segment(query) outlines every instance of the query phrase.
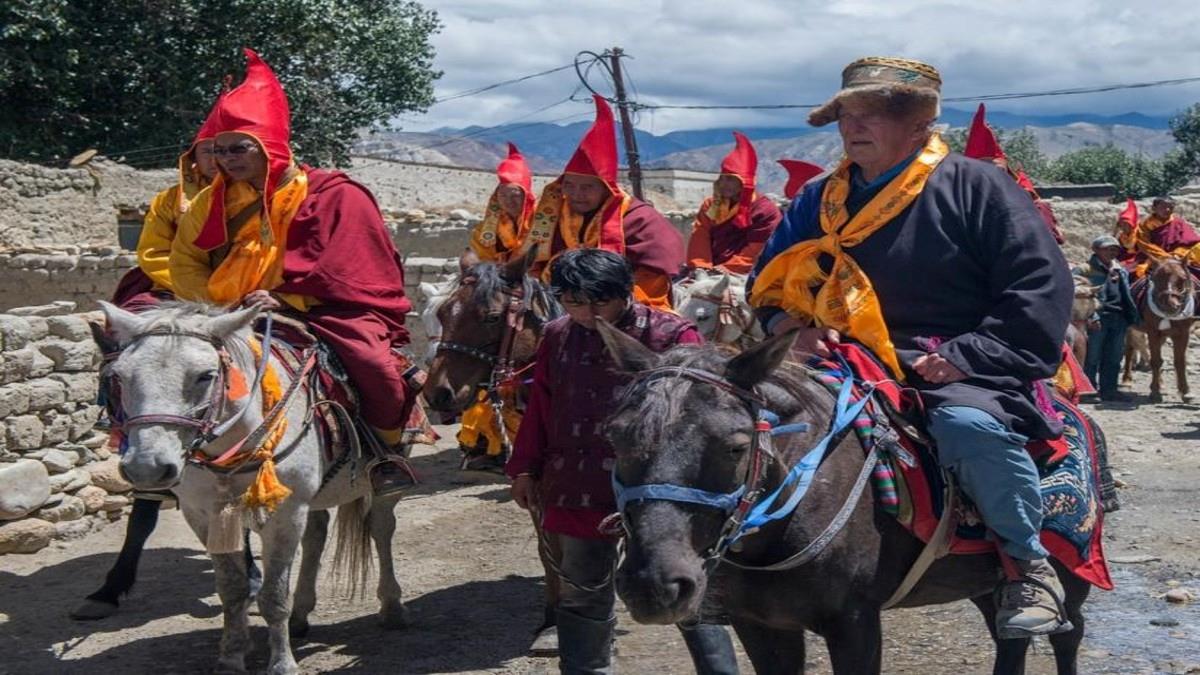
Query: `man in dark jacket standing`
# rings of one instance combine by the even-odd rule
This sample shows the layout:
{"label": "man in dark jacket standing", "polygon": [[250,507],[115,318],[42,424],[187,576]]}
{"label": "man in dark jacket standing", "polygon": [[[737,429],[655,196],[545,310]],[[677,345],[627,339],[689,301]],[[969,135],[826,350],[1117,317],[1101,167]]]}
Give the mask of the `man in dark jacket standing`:
{"label": "man in dark jacket standing", "polygon": [[1139,313],[1131,292],[1128,272],[1116,262],[1122,251],[1120,243],[1114,236],[1104,235],[1092,241],[1093,253],[1086,268],[1077,268],[1074,273],[1087,279],[1090,284],[1097,287],[1098,308],[1095,316],[1089,320],[1087,350],[1084,366],[1085,375],[1097,386],[1101,401],[1129,402],[1129,395],[1118,391],[1118,376],[1124,351],[1127,330],[1139,321]]}

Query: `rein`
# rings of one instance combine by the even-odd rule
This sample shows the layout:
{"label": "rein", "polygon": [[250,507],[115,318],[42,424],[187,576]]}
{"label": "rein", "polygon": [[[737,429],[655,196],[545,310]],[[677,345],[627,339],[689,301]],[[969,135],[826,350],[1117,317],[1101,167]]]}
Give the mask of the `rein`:
{"label": "rein", "polygon": [[716,541],[702,553],[706,573],[710,572],[722,561],[742,569],[776,571],[799,566],[815,558],[844,526],[858,501],[874,466],[873,455],[869,454],[850,495],[827,529],[800,552],[781,562],[762,567],[740,564],[726,558],[728,551],[743,538],[756,532],[768,523],[786,518],[794,512],[810,488],[816,473],[834,440],[847,430],[870,400],[869,390],[855,403],[850,402],[854,381],[848,365],[843,361],[843,371],[846,375],[837,396],[831,428],[788,472],[775,489],[766,494],[765,471],[768,462],[778,459],[773,440],[777,436],[806,432],[810,426],[805,423],[781,424],[779,417],[765,408],[765,400],[758,392],[741,389],[721,376],[696,368],[677,366],[657,368],[646,371],[639,376],[639,382],[679,378],[713,386],[739,398],[755,420],[752,436],[752,452],[744,478],[736,489],[727,493],[711,492],[688,486],[662,483],[627,486],[621,484],[614,470],[612,480],[618,511],[623,520],[627,506],[634,501],[665,501],[695,504],[725,512],[727,516]]}
{"label": "rein", "polygon": [[703,337],[711,341],[716,341],[723,327],[732,325],[740,331],[741,335],[747,335],[751,332],[755,319],[752,313],[737,311],[739,307],[731,289],[727,285],[721,295],[707,294],[694,294],[689,297],[716,305],[717,309],[717,323],[712,335]]}

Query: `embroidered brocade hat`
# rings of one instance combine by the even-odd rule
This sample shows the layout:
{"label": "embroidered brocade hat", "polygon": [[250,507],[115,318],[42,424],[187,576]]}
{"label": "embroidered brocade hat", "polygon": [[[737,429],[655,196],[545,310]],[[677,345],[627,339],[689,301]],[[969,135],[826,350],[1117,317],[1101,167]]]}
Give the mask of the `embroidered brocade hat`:
{"label": "embroidered brocade hat", "polygon": [[813,126],[822,126],[837,121],[841,102],[849,97],[866,95],[881,96],[887,98],[906,99],[929,107],[933,117],[940,115],[940,96],[941,76],[933,66],[914,60],[892,57],[866,57],[850,63],[842,72],[842,88],[829,100],[811,112],[807,121]]}

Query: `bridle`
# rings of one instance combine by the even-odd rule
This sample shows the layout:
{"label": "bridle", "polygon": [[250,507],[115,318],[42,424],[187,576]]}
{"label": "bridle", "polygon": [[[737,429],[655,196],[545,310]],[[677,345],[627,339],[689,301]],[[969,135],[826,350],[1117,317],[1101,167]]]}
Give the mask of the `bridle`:
{"label": "bridle", "polygon": [[737,328],[742,336],[749,335],[753,329],[756,320],[752,312],[739,312],[739,306],[734,297],[732,290],[727,284],[721,294],[694,294],[688,297],[713,304],[717,307],[717,323],[711,335],[704,335],[705,339],[711,341],[718,341],[722,328],[732,325]]}
{"label": "bridle", "polygon": [[[445,340],[439,340],[435,353],[448,352],[460,353],[488,364],[490,368],[485,392],[496,416],[503,453],[509,452],[512,444],[503,415],[505,400],[501,390],[519,382],[520,375],[533,366],[533,361],[519,368],[514,353],[517,336],[524,330],[527,313],[531,310],[524,283],[518,280],[501,291],[506,297],[502,333],[499,341],[486,344],[478,347]],[[484,349],[498,344],[498,350],[494,354]]]}
{"label": "bridle", "polygon": [[[264,414],[263,421],[218,458],[209,458],[201,454],[201,449],[227,433],[239,423],[249,409],[253,396],[227,420],[220,421],[226,410],[229,371],[233,366],[231,357],[224,340],[211,334],[162,326],[145,331],[133,337],[123,350],[151,337],[173,337],[202,340],[217,350],[219,366],[207,402],[187,411],[183,414],[151,413],[126,418],[113,425],[115,429],[125,434],[133,427],[159,424],[195,429],[196,435],[184,452],[186,461],[220,471],[222,462],[240,453],[253,454],[263,442],[317,361],[314,349],[304,355],[302,368],[295,375],[288,389],[272,409]],[[256,365],[255,377],[249,389],[251,393],[258,391],[268,368],[272,345],[273,315],[267,312],[261,348],[261,357]],[[275,456],[279,461],[290,451],[290,447]],[[249,469],[247,464],[238,464],[237,471]],[[114,395],[119,397],[119,389],[114,389]]]}
{"label": "bridle", "polygon": [[680,378],[715,387],[738,398],[755,421],[751,438],[751,455],[744,475],[737,489],[726,493],[711,492],[688,486],[660,483],[625,486],[613,471],[612,479],[618,512],[628,533],[626,510],[629,503],[639,501],[666,501],[695,504],[725,512],[726,518],[715,541],[701,553],[706,573],[710,573],[722,560],[739,568],[776,571],[801,565],[816,557],[844,525],[858,500],[875,465],[873,453],[869,455],[848,500],[826,530],[800,552],[779,563],[761,567],[739,564],[725,557],[731,547],[766,524],[789,516],[803,499],[830,447],[850,426],[869,401],[871,392],[867,390],[857,402],[850,402],[854,381],[847,364],[842,362],[844,379],[837,397],[831,429],[788,472],[775,489],[766,494],[766,468],[779,459],[774,446],[774,437],[809,431],[808,423],[780,424],[779,417],[767,409],[765,399],[758,391],[741,388],[721,376],[698,368],[682,366],[659,367],[637,374],[635,382],[644,383],[660,379]]}
{"label": "bridle", "polygon": [[[1146,292],[1147,305],[1153,315],[1164,322],[1178,321],[1191,318],[1194,313],[1195,305],[1196,281],[1188,267],[1181,262],[1177,261],[1187,279],[1187,289],[1184,293],[1187,299],[1182,304],[1181,308],[1177,311],[1172,313],[1161,308],[1155,299],[1156,291],[1155,279],[1150,275]],[[1173,298],[1181,294],[1168,289],[1165,293]],[[1159,329],[1165,329],[1161,325]]]}

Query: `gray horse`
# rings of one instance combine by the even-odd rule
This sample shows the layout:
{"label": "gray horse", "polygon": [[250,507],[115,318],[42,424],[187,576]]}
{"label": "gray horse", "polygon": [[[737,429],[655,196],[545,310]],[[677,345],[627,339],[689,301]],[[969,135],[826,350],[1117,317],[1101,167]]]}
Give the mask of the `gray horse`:
{"label": "gray horse", "polygon": [[[174,489],[186,521],[210,552],[225,620],[217,669],[242,673],[250,638],[248,623],[249,587],[241,535],[244,521],[261,536],[264,573],[257,604],[269,627],[270,662],[268,672],[273,675],[299,672],[288,637],[305,635],[316,599],[316,579],[329,523],[328,508],[339,506],[336,566],[348,568],[352,592],[364,581],[370,564],[369,547],[373,539],[380,564],[378,590],[381,623],[388,628],[406,625],[405,612],[391,557],[395,499],[373,501],[364,461],[351,461],[334,468],[325,458],[319,431],[311,422],[312,401],[304,387],[284,403],[286,429],[275,449],[277,479],[293,492],[271,513],[248,514],[238,499],[254,481],[256,464],[230,473],[212,471],[203,460],[217,458],[253,433],[264,422],[260,391],[252,382],[258,365],[250,346],[257,309],[218,314],[199,305],[175,304],[136,315],[102,302],[111,332],[123,349],[110,368],[119,388],[129,446],[119,462],[123,474],[139,489]],[[250,394],[236,401],[225,401],[224,386],[235,368],[245,374]],[[290,569],[303,536],[303,553],[294,604],[289,591]],[[217,436],[206,443],[195,443],[203,422],[214,423]],[[284,367],[267,355],[285,393],[291,382]]]}
{"label": "gray horse", "polygon": [[[758,674],[802,674],[805,663],[805,629],[824,637],[836,675],[881,673],[881,611],[921,552],[922,543],[875,505],[872,490],[855,491],[864,467],[864,453],[854,433],[836,435],[805,497],[788,517],[767,524],[726,551],[718,543],[730,522],[715,497],[733,497],[737,488],[774,490],[805,448],[812,447],[829,429],[835,405],[832,395],[799,367],[785,362],[794,334],[773,337],[738,355],[712,347],[679,347],[656,355],[620,332],[601,326],[608,348],[623,368],[639,377],[627,390],[605,433],[618,452],[614,476],[625,492],[665,486],[673,495],[642,497],[625,505],[626,555],[618,571],[617,589],[635,621],[668,625],[695,614],[710,585],[717,593]],[[998,558],[988,555],[951,555],[936,560],[899,606],[909,607],[971,599],[983,614],[993,634]],[[1050,636],[1060,675],[1073,675],[1084,624],[1081,608],[1090,586],[1059,566],[1072,631]],[[754,446],[755,419],[748,401],[755,398],[787,424],[805,424],[774,452],[765,454]],[[998,640],[995,673],[1022,674],[1029,639]],[[709,495],[705,504],[679,502],[680,490]],[[752,474],[762,477],[759,485],[745,485]],[[830,524],[848,514],[840,531]]]}

